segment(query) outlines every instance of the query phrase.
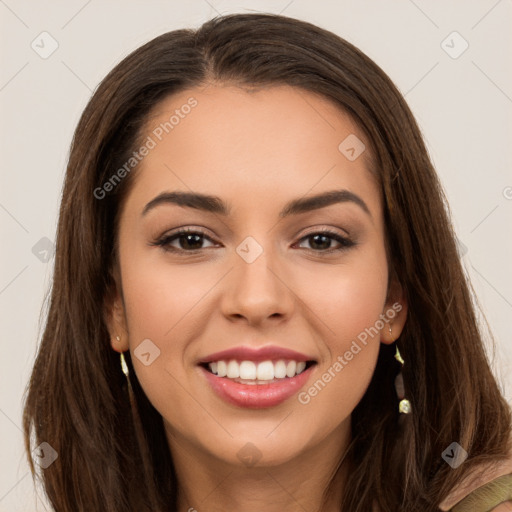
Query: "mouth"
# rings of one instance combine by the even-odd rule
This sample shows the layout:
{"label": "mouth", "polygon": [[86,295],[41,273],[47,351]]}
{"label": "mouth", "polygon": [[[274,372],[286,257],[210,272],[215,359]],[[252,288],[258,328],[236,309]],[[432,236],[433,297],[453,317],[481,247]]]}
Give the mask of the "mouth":
{"label": "mouth", "polygon": [[274,407],[286,401],[299,392],[306,384],[314,372],[317,365],[316,360],[299,361],[292,359],[268,359],[263,361],[228,359],[220,359],[208,362],[202,362],[198,365],[202,374],[216,395],[229,404],[239,407],[253,409],[261,409]]}

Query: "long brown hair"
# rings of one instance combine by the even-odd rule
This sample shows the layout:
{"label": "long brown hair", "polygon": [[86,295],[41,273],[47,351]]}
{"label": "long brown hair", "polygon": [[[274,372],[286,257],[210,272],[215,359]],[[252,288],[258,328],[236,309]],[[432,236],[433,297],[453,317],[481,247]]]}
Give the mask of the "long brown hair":
{"label": "long brown hair", "polygon": [[[101,510],[111,512],[139,510],[176,511],[177,480],[160,416],[147,399],[133,372],[129,372],[137,407],[132,407],[117,353],[112,350],[104,315],[114,285],[113,272],[117,256],[118,214],[136,174],[136,168],[101,200],[94,194],[139,146],[148,113],[163,98],[191,87],[215,82],[250,86],[290,85],[328,98],[350,115],[371,140],[372,169],[381,185],[390,270],[402,286],[408,305],[408,317],[398,345],[406,364],[403,369],[406,394],[412,405],[412,414],[405,417],[398,414],[394,380],[399,369],[391,354],[394,347],[381,344],[378,364],[368,390],[351,415],[353,437],[346,459],[351,465],[340,509],[356,512],[370,511],[374,500],[382,511],[433,511],[456,483],[479,463],[501,460],[510,448],[511,412],[491,371],[477,319],[473,293],[460,261],[445,199],[417,125],[402,96],[384,72],[362,52],[338,36],[306,22],[282,16],[266,14],[236,14],[213,18],[197,29],[176,30],[157,37],[123,59],[100,84],[83,113],[74,134],[63,190],[56,241],[55,266],[47,319],[28,389],[24,413],[25,442],[32,473],[36,475],[32,449],[41,443],[49,442],[59,457],[41,473],[45,490],[56,512]],[[468,460],[453,470],[440,455],[455,440],[470,454]]]}

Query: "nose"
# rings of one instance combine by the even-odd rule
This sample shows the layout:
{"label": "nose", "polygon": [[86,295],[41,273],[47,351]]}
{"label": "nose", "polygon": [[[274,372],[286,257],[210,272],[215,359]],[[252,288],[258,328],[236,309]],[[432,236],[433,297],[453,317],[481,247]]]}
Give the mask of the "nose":
{"label": "nose", "polygon": [[225,289],[221,301],[221,306],[224,316],[232,321],[244,321],[250,325],[259,325],[269,321],[274,322],[282,322],[288,319],[292,314],[295,302],[295,298],[290,281],[289,273],[285,272],[277,263],[275,259],[269,258],[269,254],[264,251],[255,261],[249,263],[241,259],[230,273],[225,283]]}

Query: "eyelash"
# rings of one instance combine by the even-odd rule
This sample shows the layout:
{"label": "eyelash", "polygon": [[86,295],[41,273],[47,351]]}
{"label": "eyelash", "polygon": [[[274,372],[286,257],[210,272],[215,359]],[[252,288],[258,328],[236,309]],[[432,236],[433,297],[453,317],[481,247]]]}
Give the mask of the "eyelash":
{"label": "eyelash", "polygon": [[[207,239],[212,242],[214,242],[207,234],[200,230],[187,228],[176,232],[170,235],[165,235],[151,243],[148,245],[161,247],[165,252],[197,254],[197,252],[203,249],[199,249],[187,250],[170,246],[169,244],[176,239],[179,239],[180,236],[188,234],[199,235]],[[333,239],[339,243],[340,247],[333,249],[321,250],[307,249],[307,250],[318,254],[325,255],[349,249],[357,244],[355,242],[328,229],[324,229],[310,233],[300,239],[299,243],[307,239],[316,235],[322,235]]]}

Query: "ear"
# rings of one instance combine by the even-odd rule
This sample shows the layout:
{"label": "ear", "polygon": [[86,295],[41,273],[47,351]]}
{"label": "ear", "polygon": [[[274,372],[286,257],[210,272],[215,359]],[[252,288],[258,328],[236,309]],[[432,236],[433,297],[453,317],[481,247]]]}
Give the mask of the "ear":
{"label": "ear", "polygon": [[110,335],[110,342],[113,349],[118,352],[124,352],[129,349],[127,325],[124,302],[122,297],[119,274],[116,269],[113,274],[113,282],[106,295],[104,302],[104,320]]}
{"label": "ear", "polygon": [[384,322],[384,326],[381,330],[380,337],[382,343],[390,344],[397,340],[402,333],[406,320],[408,308],[407,301],[403,289],[396,276],[393,276],[388,287],[388,294],[383,312],[381,318]]}

